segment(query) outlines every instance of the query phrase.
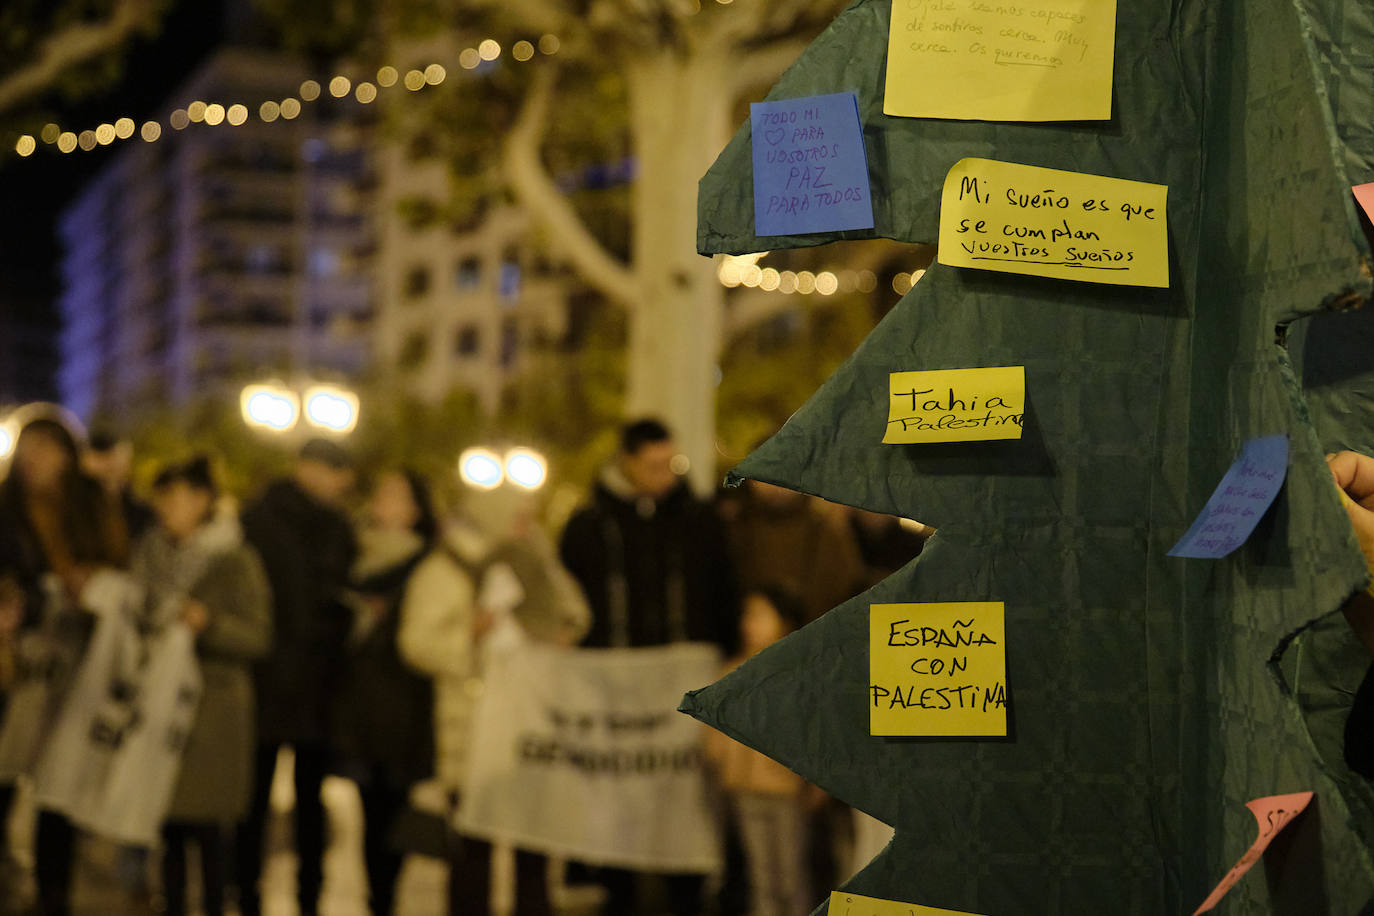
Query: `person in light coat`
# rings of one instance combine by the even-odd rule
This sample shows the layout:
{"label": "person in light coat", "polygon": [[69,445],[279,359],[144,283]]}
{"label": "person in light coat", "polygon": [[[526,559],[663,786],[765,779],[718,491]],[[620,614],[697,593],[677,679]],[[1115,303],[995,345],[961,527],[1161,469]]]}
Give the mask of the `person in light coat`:
{"label": "person in light coat", "polygon": [[[572,645],[585,635],[591,615],[575,582],[559,564],[552,545],[534,525],[531,499],[508,488],[469,495],[463,517],[445,530],[441,543],[414,571],[403,599],[398,637],[400,656],[416,669],[434,678],[436,774],[455,806],[466,775],[474,711],[483,688],[481,674],[484,637],[503,628],[488,610],[487,594],[509,589],[499,582],[517,582],[519,594],[512,618],[527,637]],[[455,837],[450,857],[449,912],[455,916],[479,916],[490,912],[490,882],[491,844],[469,837]],[[516,851],[516,916],[547,916],[551,915],[545,857],[525,851]]]}
{"label": "person in light coat", "polygon": [[186,848],[189,842],[197,844],[202,874],[202,908],[207,916],[223,913],[227,847],[233,826],[246,815],[252,792],[255,741],[252,663],[268,653],[271,640],[270,591],[258,555],[245,543],[235,514],[216,510],[217,491],[207,459],[197,458],[164,468],[156,478],[154,502],[158,525],[141,539],[133,558],[132,572],[145,589],[151,614],[175,614],[194,631],[202,685],[200,702],[182,753],[181,766],[164,827],[163,886],[169,916],[186,913]]}

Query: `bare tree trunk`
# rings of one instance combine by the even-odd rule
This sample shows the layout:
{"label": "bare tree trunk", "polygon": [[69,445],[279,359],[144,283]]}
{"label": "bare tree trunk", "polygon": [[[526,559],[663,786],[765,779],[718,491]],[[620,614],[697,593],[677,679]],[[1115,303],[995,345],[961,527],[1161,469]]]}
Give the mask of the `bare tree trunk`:
{"label": "bare tree trunk", "polygon": [[638,170],[633,199],[633,269],[640,298],[631,306],[626,416],[659,415],[674,429],[684,453],[691,460],[691,481],[699,494],[708,496],[716,484],[715,410],[716,378],[723,322],[724,289],[717,280],[713,261],[696,254],[696,184],[727,141],[732,94],[728,58],[723,54],[695,52],[684,58],[665,48],[663,53],[632,64],[627,73],[632,133]]}

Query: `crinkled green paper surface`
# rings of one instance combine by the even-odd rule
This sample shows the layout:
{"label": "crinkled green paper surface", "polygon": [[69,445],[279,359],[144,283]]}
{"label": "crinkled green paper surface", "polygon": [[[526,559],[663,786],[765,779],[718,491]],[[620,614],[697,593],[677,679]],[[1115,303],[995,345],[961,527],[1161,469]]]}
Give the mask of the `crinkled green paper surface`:
{"label": "crinkled green paper surface", "polygon": [[[1171,289],[1130,289],[941,267],[932,268],[814,397],[735,472],[864,508],[916,518],[941,530],[917,562],[760,655],[717,684],[685,697],[683,710],[776,758],[838,797],[897,827],[897,841],[847,888],[867,895],[983,914],[1190,913],[1254,839],[1254,820],[1243,804],[1254,797],[1314,789],[1316,805],[1220,904],[1217,913],[1355,914],[1374,894],[1374,800],[1339,757],[1344,711],[1368,661],[1337,609],[1368,577],[1324,465],[1323,451],[1352,445],[1374,450],[1374,327],[1363,313],[1322,314],[1369,296],[1368,243],[1348,186],[1374,179],[1374,6],[1338,0],[1119,0],[1113,120],[1099,123],[1033,125],[894,119],[881,114],[889,1],[859,0],[784,75],[769,99],[852,90],[858,95],[874,195],[874,231],[788,238],[754,237],[748,124],[701,182],[699,240],[703,253],[759,251],[871,236],[933,242],[944,175],[958,158],[977,156],[1169,185]],[[1005,739],[887,739],[868,736],[867,614],[870,602],[1005,601],[1010,737]],[[890,371],[1025,365],[1028,409],[1020,441],[884,447]],[[1248,438],[1283,432],[1292,440],[1287,485],[1248,543],[1222,561],[1166,557]],[[1361,317],[1369,350],[1355,344]]]}

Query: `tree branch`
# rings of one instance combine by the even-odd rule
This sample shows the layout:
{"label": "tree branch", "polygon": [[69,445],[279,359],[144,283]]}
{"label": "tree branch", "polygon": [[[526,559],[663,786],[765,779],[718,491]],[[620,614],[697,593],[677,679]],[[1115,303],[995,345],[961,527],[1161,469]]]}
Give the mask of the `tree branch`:
{"label": "tree branch", "polygon": [[558,67],[551,63],[544,63],[535,69],[532,83],[516,122],[508,134],[505,145],[505,178],[528,216],[543,228],[555,253],[568,261],[582,278],[609,298],[626,307],[633,307],[639,299],[639,287],[631,270],[610,252],[593,236],[568,200],[559,190],[543,165],[540,152],[546,129]]}
{"label": "tree branch", "polygon": [[761,85],[774,83],[783,72],[792,65],[809,45],[811,41],[799,38],[779,41],[751,51],[741,51],[732,65],[731,87],[736,96]]}
{"label": "tree branch", "polygon": [[109,17],[97,24],[79,23],[62,28],[42,42],[33,60],[0,79],[0,112],[10,109],[29,98],[39,94],[56,83],[66,69],[117,47],[127,40],[133,32],[152,20],[158,5],[150,0],[118,0]]}

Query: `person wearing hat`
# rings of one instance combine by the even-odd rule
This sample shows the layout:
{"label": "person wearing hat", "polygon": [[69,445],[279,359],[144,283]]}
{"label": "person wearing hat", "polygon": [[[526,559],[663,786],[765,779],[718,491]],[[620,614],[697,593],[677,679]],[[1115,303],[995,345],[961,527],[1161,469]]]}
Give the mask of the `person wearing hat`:
{"label": "person wearing hat", "polygon": [[261,910],[259,885],[272,780],[279,749],[288,744],[295,752],[295,842],[299,860],[298,895],[302,916],[315,915],[323,879],[325,815],[319,792],[330,762],[328,723],[335,678],[343,664],[352,617],[343,600],[357,549],[352,527],[342,505],[355,480],[351,455],[335,442],[315,438],[302,447],[293,474],[269,484],[261,496],[242,513],[244,536],[262,559],[272,593],[273,647],[256,668],[257,738],[253,800],[236,842],[236,876],[242,916],[258,916]]}

